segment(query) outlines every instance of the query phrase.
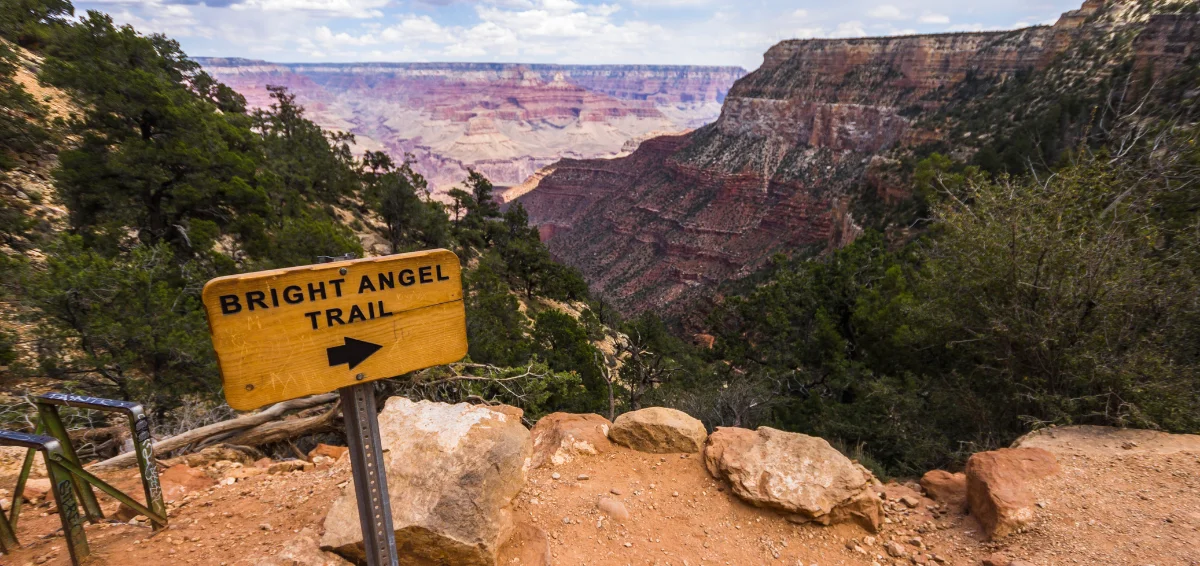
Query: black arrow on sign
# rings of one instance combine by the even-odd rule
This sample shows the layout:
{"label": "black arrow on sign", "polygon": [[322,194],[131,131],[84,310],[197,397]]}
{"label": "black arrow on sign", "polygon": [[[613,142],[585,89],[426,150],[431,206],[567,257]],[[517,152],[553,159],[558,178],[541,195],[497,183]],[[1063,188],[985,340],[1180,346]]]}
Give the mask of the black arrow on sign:
{"label": "black arrow on sign", "polygon": [[347,337],[344,340],[344,345],[327,348],[328,361],[331,367],[342,364],[349,364],[349,369],[353,369],[367,358],[383,347],[380,345]]}

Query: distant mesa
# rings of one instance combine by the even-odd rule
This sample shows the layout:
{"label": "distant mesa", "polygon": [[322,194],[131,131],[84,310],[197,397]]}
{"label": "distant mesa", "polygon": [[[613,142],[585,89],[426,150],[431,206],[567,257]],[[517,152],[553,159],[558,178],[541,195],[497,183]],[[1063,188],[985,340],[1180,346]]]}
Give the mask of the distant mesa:
{"label": "distant mesa", "polygon": [[738,67],[623,65],[554,65],[491,63],[276,63],[238,58],[197,58],[208,73],[243,94],[252,107],[269,107],[268,85],[287,86],[315,122],[327,129],[355,133],[358,150],[384,150],[398,160],[407,152],[415,157],[415,169],[426,176],[435,195],[442,195],[465,178],[468,167],[477,170],[501,187],[521,185],[540,169],[563,158],[588,158],[621,156],[650,134],[687,131],[715,120],[732,84],[747,72]]}

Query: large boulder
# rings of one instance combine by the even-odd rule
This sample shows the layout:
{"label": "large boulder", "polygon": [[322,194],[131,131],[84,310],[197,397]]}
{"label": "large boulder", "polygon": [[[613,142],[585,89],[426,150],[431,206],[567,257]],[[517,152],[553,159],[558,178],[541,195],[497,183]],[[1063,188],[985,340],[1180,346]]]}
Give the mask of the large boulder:
{"label": "large boulder", "polygon": [[[414,403],[402,397],[391,397],[378,417],[396,540],[402,564],[495,565],[499,549],[513,531],[512,501],[525,482],[532,446],[529,432],[519,420],[496,410],[462,403],[454,405],[424,401]],[[321,547],[357,561],[365,559],[353,482],[335,502],[326,517]]]}
{"label": "large boulder", "polygon": [[763,427],[755,431],[739,428],[718,427],[709,438],[704,453],[704,463],[714,477],[728,481],[734,494],[753,505],[780,510],[792,522],[814,521],[826,525],[838,522],[853,521],[874,532],[878,530],[883,518],[882,502],[872,487],[879,483],[868,470],[847,458],[820,438]]}
{"label": "large boulder", "polygon": [[960,511],[966,509],[967,491],[966,475],[962,473],[953,473],[943,470],[932,470],[925,473],[920,480],[920,484],[930,498],[948,508]]}
{"label": "large boulder", "polygon": [[968,459],[965,470],[968,502],[971,514],[978,520],[987,535],[994,539],[1023,530],[1034,522],[1036,501],[1032,488],[1032,482],[1059,472],[1059,467],[1055,458],[1050,452],[1039,448],[1007,448],[994,451],[976,453]]}
{"label": "large boulder", "polygon": [[318,534],[311,528],[306,527],[293,538],[282,545],[274,555],[261,556],[252,562],[257,566],[352,566],[352,564],[335,554],[320,549]]}
{"label": "large boulder", "polygon": [[700,421],[678,410],[661,407],[652,407],[622,414],[616,418],[608,435],[613,442],[641,452],[658,453],[695,453],[701,451],[707,437],[706,429]]}
{"label": "large boulder", "polygon": [[597,414],[574,414],[557,412],[545,416],[536,423],[531,432],[533,447],[532,467],[556,466],[569,462],[582,455],[596,455],[605,452],[613,448],[608,436],[612,423],[607,419]]}

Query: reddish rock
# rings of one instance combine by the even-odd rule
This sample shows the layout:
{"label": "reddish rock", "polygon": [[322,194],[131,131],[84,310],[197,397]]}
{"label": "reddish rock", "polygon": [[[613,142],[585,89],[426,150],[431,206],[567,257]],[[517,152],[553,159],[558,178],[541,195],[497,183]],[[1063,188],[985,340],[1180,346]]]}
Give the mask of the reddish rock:
{"label": "reddish rock", "polygon": [[1014,532],[1020,532],[1035,521],[1035,498],[1031,484],[1039,479],[1058,473],[1059,469],[1056,459],[1049,451],[1036,448],[1009,448],[973,454],[968,460],[966,467],[967,495],[971,513],[979,522],[988,536],[992,538],[999,538]]}
{"label": "reddish rock", "polygon": [[777,253],[792,254],[799,248],[833,249],[854,241],[867,219],[853,216],[867,196],[893,204],[910,196],[911,184],[897,158],[907,158],[908,146],[942,143],[966,153],[981,143],[978,139],[948,140],[949,134],[966,134],[942,113],[980,102],[960,96],[965,90],[999,86],[1020,75],[1043,70],[1068,48],[1086,63],[1088,80],[1101,80],[1112,72],[1092,56],[1079,53],[1115,34],[1133,38],[1139,76],[1163,77],[1186,65],[1200,31],[1200,17],[1194,14],[1156,15],[1146,19],[1073,25],[1080,15],[1068,13],[1062,26],[1039,26],[1009,31],[840,39],[787,40],[769,48],[760,67],[736,82],[723,103],[720,119],[689,133],[648,139],[630,155],[614,159],[564,159],[532,189],[519,198],[556,259],[579,269],[592,288],[627,315],[649,310],[685,315],[691,301],[707,301],[722,283],[756,272]]}
{"label": "reddish rock", "polygon": [[54,498],[50,493],[51,487],[51,483],[49,479],[45,478],[29,478],[26,482],[22,494],[25,500],[30,501],[48,499]]}
{"label": "reddish rock", "polygon": [[319,444],[308,453],[308,459],[311,463],[316,456],[322,456],[330,458],[336,461],[348,452],[348,448],[343,446],[336,446],[324,444]]}
{"label": "reddish rock", "polygon": [[539,420],[531,431],[533,446],[532,467],[555,466],[569,462],[582,455],[595,455],[609,451],[613,446],[607,435],[613,424],[607,419],[597,414],[574,414],[558,412],[547,415]]}
{"label": "reddish rock", "polygon": [[159,478],[162,489],[164,501],[177,500],[190,493],[202,490],[215,485],[216,481],[203,471],[183,464],[178,464],[161,471]]}
{"label": "reddish rock", "polygon": [[967,482],[965,473],[952,473],[942,470],[933,470],[924,474],[920,480],[920,484],[930,498],[952,509],[961,510],[966,509],[967,493]]}
{"label": "reddish rock", "polygon": [[534,525],[527,522],[520,522],[514,527],[514,531],[505,544],[501,547],[496,564],[500,565],[515,564],[523,566],[547,566],[553,563],[549,539],[544,531]]}
{"label": "reddish rock", "polygon": [[524,411],[518,407],[501,404],[499,405],[481,405],[486,408],[504,415],[518,422],[522,422]]}
{"label": "reddish rock", "polygon": [[981,566],[1009,566],[1010,562],[1009,558],[1005,555],[1001,553],[994,553],[985,557],[981,561]]}

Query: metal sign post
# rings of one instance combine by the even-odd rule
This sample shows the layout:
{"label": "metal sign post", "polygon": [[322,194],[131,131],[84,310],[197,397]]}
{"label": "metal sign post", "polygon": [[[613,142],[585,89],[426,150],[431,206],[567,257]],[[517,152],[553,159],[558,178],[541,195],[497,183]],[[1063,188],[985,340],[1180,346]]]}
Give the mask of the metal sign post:
{"label": "metal sign post", "polygon": [[[339,389],[353,480],[365,552],[369,566],[398,566],[398,561],[390,503],[383,463],[374,390],[372,383],[360,383]],[[353,351],[346,351],[354,345],[348,340],[345,344],[326,350],[330,365],[357,365],[353,359],[343,357],[355,355]],[[328,263],[342,258],[321,256],[320,263]],[[368,356],[375,351],[364,352]]]}
{"label": "metal sign post", "polygon": [[397,566],[398,560],[387,484],[382,457],[382,450],[379,433],[375,398],[372,384],[364,383],[339,389],[345,425],[354,486],[367,561],[370,566]]}
{"label": "metal sign post", "polygon": [[432,250],[374,258],[357,259],[322,257],[317,265],[220,277],[207,283],[202,294],[228,404],[235,409],[247,410],[290,399],[337,390],[340,394],[366,557],[370,566],[396,566],[398,561],[372,381],[462,359],[468,352],[460,264],[456,255],[446,250]]}

